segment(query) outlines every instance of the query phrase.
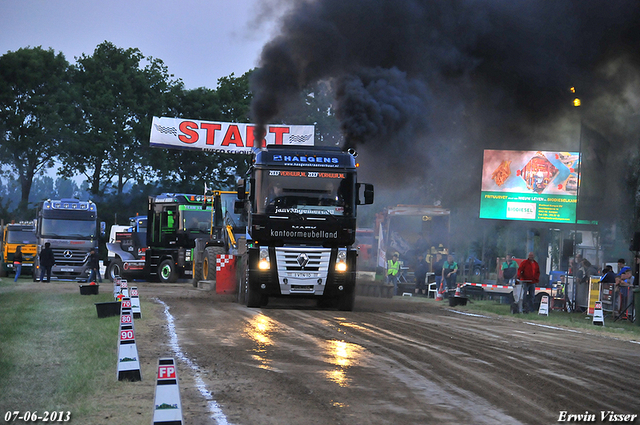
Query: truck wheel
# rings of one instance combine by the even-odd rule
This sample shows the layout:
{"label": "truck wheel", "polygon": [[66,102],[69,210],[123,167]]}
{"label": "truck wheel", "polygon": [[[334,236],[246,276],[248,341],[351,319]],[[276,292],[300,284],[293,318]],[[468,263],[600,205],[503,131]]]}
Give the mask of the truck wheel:
{"label": "truck wheel", "polygon": [[203,280],[203,261],[200,261],[195,263],[194,268],[194,274],[192,282],[193,287],[198,287],[198,282],[202,280]]}
{"label": "truck wheel", "polygon": [[238,262],[239,266],[237,269],[238,284],[237,301],[240,304],[246,304],[246,290],[248,279],[248,264],[247,255],[245,255],[242,261]]}
{"label": "truck wheel", "polygon": [[120,258],[115,258],[115,259],[111,261],[107,269],[106,273],[106,277],[112,282],[114,281],[116,277],[122,277],[123,268],[123,264]]}
{"label": "truck wheel", "polygon": [[177,274],[174,262],[170,259],[164,259],[160,264],[158,268],[158,276],[161,283],[175,283],[177,280]]}
{"label": "truck wheel", "polygon": [[345,293],[339,298],[338,303],[338,310],[343,311],[352,311],[354,306],[355,298],[355,291],[353,290]]}
{"label": "truck wheel", "polygon": [[247,307],[252,308],[258,308],[265,304],[266,304],[266,300],[263,300],[263,296],[258,292],[254,290],[247,284],[246,290],[247,292],[246,299],[246,303]]}
{"label": "truck wheel", "polygon": [[216,281],[216,256],[226,254],[225,248],[221,247],[217,247],[207,247],[205,250],[203,262],[203,280]]}

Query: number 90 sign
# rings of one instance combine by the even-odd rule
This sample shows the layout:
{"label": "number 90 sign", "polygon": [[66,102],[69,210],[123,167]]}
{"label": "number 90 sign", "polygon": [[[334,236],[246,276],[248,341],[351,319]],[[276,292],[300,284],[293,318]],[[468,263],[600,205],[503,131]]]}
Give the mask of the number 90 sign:
{"label": "number 90 sign", "polygon": [[120,341],[127,341],[134,340],[134,331],[132,330],[121,330],[120,333]]}

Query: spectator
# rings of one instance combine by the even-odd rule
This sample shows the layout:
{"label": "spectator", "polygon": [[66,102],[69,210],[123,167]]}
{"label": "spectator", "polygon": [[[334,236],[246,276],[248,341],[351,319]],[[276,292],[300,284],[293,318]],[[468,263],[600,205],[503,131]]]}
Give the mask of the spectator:
{"label": "spectator", "polygon": [[443,257],[441,253],[437,253],[436,258],[432,265],[432,269],[434,273],[436,285],[437,290],[444,292],[444,286],[442,277],[443,267],[444,262]]}
{"label": "spectator", "polygon": [[629,302],[629,296],[630,288],[633,284],[634,279],[632,275],[631,267],[624,266],[617,275],[616,280],[616,286],[618,287],[619,295],[619,304],[618,309],[620,316],[630,307]]}
{"label": "spectator", "polygon": [[23,254],[22,256],[21,246],[17,246],[14,255],[13,259],[13,263],[15,274],[14,284],[17,281],[21,273],[22,264],[23,260]]}
{"label": "spectator", "polygon": [[584,282],[588,282],[589,277],[593,275],[597,275],[597,271],[596,267],[591,264],[587,259],[583,259],[582,262],[583,276],[584,274],[583,281]]}
{"label": "spectator", "polygon": [[387,283],[392,283],[394,286],[394,295],[397,295],[398,281],[398,275],[400,268],[399,255],[398,253],[394,253],[391,259],[387,261]]}
{"label": "spectator", "polygon": [[443,264],[442,274],[442,278],[445,280],[447,289],[454,289],[456,285],[457,275],[458,269],[458,265],[455,261],[453,255],[449,254],[446,261]]}
{"label": "spectator", "polygon": [[425,258],[422,254],[418,254],[417,257],[415,266],[414,273],[416,280],[416,286],[417,294],[422,294],[424,290],[425,295],[427,294],[426,277],[428,269],[428,265],[425,260]]}
{"label": "spectator", "polygon": [[96,251],[95,248],[91,248],[89,257],[89,261],[90,273],[88,281],[91,282],[95,282],[96,276],[99,283],[102,283],[99,267],[99,256]]}
{"label": "spectator", "polygon": [[40,278],[40,282],[44,282],[45,272],[47,277],[46,282],[50,282],[51,274],[51,269],[55,263],[55,259],[54,255],[50,242],[46,242],[45,246],[42,250],[39,255],[39,264],[41,269]]}
{"label": "spectator", "polygon": [[572,258],[570,262],[570,266],[571,270],[570,271],[571,276],[573,276],[577,278],[581,278],[583,276],[577,276],[580,271],[580,266],[582,262],[582,255],[580,254],[576,254],[575,258]]}
{"label": "spectator", "polygon": [[523,304],[524,313],[532,312],[534,311],[535,289],[536,284],[539,282],[540,271],[538,263],[535,260],[535,256],[533,252],[529,252],[527,260],[522,262],[518,270],[518,278],[523,284],[524,297]]}
{"label": "spectator", "polygon": [[617,260],[618,265],[618,269],[617,270],[618,274],[620,273],[622,269],[626,266],[626,260],[623,258],[621,258]]}
{"label": "spectator", "polygon": [[508,282],[515,278],[518,270],[518,265],[511,255],[507,254],[506,257],[506,261],[502,263],[502,267],[501,268],[503,275],[504,280]]}
{"label": "spectator", "polygon": [[574,276],[576,282],[580,282],[583,278],[582,259],[582,255],[580,254],[576,254],[575,258],[571,261],[571,275]]}
{"label": "spectator", "polygon": [[605,283],[615,283],[616,281],[616,276],[613,272],[612,266],[606,265],[603,269],[603,275],[600,280],[600,282]]}

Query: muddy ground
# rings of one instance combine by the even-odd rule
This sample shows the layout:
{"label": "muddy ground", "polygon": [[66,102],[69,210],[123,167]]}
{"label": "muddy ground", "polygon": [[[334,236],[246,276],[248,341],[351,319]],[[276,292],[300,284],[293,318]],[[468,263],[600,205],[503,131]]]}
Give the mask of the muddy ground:
{"label": "muddy ground", "polygon": [[[124,384],[118,397],[101,396],[96,399],[94,424],[122,422],[122,411],[145,422],[151,416],[157,359],[168,355],[178,358],[184,424],[288,425],[345,424],[555,424],[564,417],[564,423],[611,423],[601,418],[602,413],[640,414],[640,345],[629,336],[604,334],[596,327],[590,331],[539,326],[520,317],[464,314],[442,302],[403,298],[390,299],[357,297],[353,313],[318,308],[311,301],[273,300],[263,309],[249,309],[236,303],[234,297],[195,289],[189,284],[166,285],[137,282],[145,315],[136,321],[136,338],[144,381]],[[57,290],[77,292],[77,284],[50,285]],[[568,415],[593,415],[582,419]],[[106,282],[99,290],[110,290]]]}
{"label": "muddy ground", "polygon": [[[518,318],[460,314],[446,304],[407,299],[357,298],[353,313],[322,309],[307,301],[275,300],[263,309],[248,309],[234,302],[233,297],[198,290],[186,285],[140,284],[140,292],[168,311],[173,319],[180,352],[188,361],[182,361],[182,391],[185,422],[195,424],[252,424],[551,424],[578,414],[594,414],[597,423],[601,423],[601,413],[640,414],[640,345],[628,338],[603,335],[596,330],[592,332],[539,326]],[[167,326],[153,328],[153,340],[159,345],[166,344],[170,337]],[[205,400],[206,391],[210,391],[210,400]]]}

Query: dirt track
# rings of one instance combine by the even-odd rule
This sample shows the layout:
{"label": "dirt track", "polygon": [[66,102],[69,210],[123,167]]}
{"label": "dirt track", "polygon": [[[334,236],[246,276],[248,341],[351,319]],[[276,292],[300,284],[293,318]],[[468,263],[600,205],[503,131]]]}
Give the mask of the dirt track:
{"label": "dirt track", "polygon": [[[404,299],[357,298],[354,312],[322,310],[307,302],[277,301],[262,309],[248,309],[234,302],[232,297],[197,290],[185,285],[166,286],[143,283],[139,285],[142,296],[157,298],[161,315],[166,305],[173,320],[180,350],[187,360],[181,360],[181,391],[185,422],[193,424],[251,424],[546,424],[557,423],[563,410],[569,415],[590,413],[599,424],[601,412],[640,414],[640,345],[636,342],[599,334],[537,326],[514,318],[463,315],[443,304]],[[149,337],[157,343],[154,352],[140,352],[141,357],[169,352],[170,328],[158,325]]]}

